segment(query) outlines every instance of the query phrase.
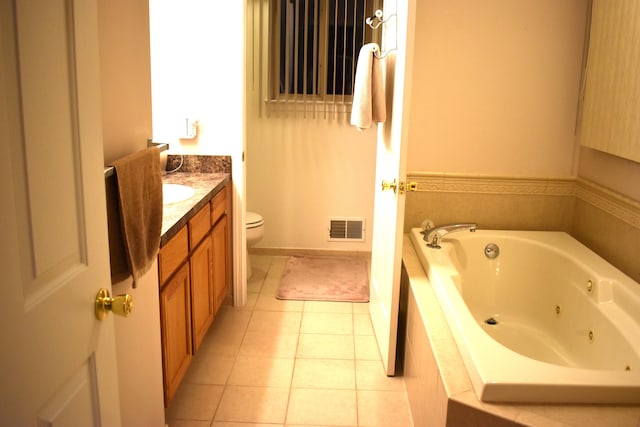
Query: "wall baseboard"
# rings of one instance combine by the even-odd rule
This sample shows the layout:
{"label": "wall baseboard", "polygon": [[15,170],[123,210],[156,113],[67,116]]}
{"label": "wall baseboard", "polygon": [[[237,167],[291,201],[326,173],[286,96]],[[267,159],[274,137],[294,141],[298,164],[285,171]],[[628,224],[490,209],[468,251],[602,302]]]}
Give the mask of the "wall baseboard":
{"label": "wall baseboard", "polygon": [[331,250],[315,249],[293,248],[253,247],[248,250],[250,255],[281,256],[331,256],[356,257],[371,258],[371,251],[349,251]]}

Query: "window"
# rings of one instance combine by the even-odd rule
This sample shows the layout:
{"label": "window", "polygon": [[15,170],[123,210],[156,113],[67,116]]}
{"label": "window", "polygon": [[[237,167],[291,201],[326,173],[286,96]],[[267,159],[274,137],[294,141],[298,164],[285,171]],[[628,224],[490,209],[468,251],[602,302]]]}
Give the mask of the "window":
{"label": "window", "polygon": [[293,104],[320,102],[345,105],[343,112],[347,112],[352,100],[353,88],[357,56],[362,45],[372,41],[376,34],[365,22],[366,18],[373,15],[377,1],[373,0],[272,0],[270,12],[270,32],[269,100],[276,103],[281,102]]}

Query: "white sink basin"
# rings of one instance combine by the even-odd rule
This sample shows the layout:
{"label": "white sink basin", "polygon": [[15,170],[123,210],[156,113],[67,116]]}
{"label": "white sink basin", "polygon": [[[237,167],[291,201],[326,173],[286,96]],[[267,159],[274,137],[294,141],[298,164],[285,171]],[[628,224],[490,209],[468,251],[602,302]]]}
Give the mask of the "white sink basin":
{"label": "white sink basin", "polygon": [[193,188],[183,185],[177,184],[163,184],[163,204],[168,204],[180,202],[188,199],[194,196],[195,192]]}

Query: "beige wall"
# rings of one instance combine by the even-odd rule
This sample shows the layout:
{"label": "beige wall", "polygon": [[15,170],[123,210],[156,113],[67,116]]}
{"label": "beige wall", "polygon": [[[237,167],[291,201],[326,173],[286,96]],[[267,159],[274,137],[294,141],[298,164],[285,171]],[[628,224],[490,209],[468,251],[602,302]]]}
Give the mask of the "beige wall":
{"label": "beige wall", "polygon": [[494,0],[480,2],[469,0],[429,0],[418,2],[414,79],[411,108],[408,171],[419,171],[531,176],[575,176],[576,148],[574,130],[580,79],[587,6],[588,0],[528,0],[524,1]]}
{"label": "beige wall", "polygon": [[[375,130],[359,133],[349,125],[318,119],[275,119],[259,118],[253,115],[250,106],[248,122],[247,161],[247,210],[258,212],[265,218],[265,237],[257,246],[269,248],[296,248],[357,251],[370,251],[371,246],[375,168]],[[365,217],[366,242],[327,242],[329,217]]]}
{"label": "beige wall", "polygon": [[[635,183],[640,175],[638,164],[577,147],[574,132],[588,0],[510,2],[506,0],[491,0],[489,4],[470,1],[421,0],[417,5],[414,73],[409,130],[408,171],[535,177],[585,177],[639,200]],[[267,36],[259,34],[260,16],[253,7],[258,1],[248,1],[246,150],[247,168],[247,208],[263,214],[267,225],[262,247],[370,250],[375,164],[375,135],[372,131],[357,133],[342,119],[267,118],[263,107],[259,112],[261,81],[266,56],[260,55]],[[186,152],[225,153],[227,140],[238,130],[225,120],[223,100],[229,99],[220,88],[221,57],[227,65],[232,60],[219,54],[208,63],[208,50],[225,49],[226,42],[210,44],[210,40],[230,40],[222,34],[203,29],[214,9],[194,13],[192,1],[168,11],[180,25],[165,25],[163,46],[173,49],[166,59],[168,74],[183,83],[182,75],[190,76],[187,83],[167,85],[176,93],[199,94],[196,104],[202,109],[200,137],[193,141],[181,140],[179,147]],[[366,244],[326,242],[327,217],[332,216],[365,216],[368,228]],[[200,113],[176,111],[186,104],[178,101],[164,113],[154,108],[154,122],[167,123],[186,114]],[[530,214],[546,215],[546,208],[536,208]],[[154,87],[164,78],[154,70]],[[160,103],[161,95],[154,92],[154,101]],[[164,138],[162,131],[154,129],[155,136]],[[223,21],[216,31],[226,31]],[[215,113],[207,119],[209,109]]]}
{"label": "beige wall", "polygon": [[[577,155],[574,131],[581,69],[587,0],[510,2],[505,0],[493,0],[490,5],[471,1],[428,0],[417,3],[414,73],[409,129],[408,171],[426,171],[537,176],[575,176]],[[248,66],[250,97],[248,102],[247,179],[247,208],[262,213],[266,221],[266,235],[260,245],[265,247],[350,248],[325,242],[327,217],[333,215],[353,215],[371,217],[375,162],[375,135],[354,133],[347,125],[324,120],[258,118],[256,101],[260,87],[259,72],[254,72],[255,50],[248,49],[251,56]]]}
{"label": "beige wall", "polygon": [[[245,170],[243,166],[245,145],[245,69],[244,65],[245,39],[244,17],[246,4],[240,0],[226,3],[198,0],[169,1],[161,0],[149,0],[151,41],[151,68],[153,119],[153,137],[155,141],[170,143],[169,154],[230,155],[232,159],[233,261],[234,304],[243,304],[246,294],[244,205],[245,201]],[[192,139],[183,139],[186,118],[198,120],[198,136]]]}
{"label": "beige wall", "polygon": [[[151,136],[151,92],[149,50],[149,12],[147,0],[98,0],[98,6],[103,125],[103,141],[105,164],[146,147],[146,139]],[[136,307],[131,316],[125,319],[115,319],[118,371],[123,427],[144,425],[160,427],[164,425],[164,414],[160,338],[159,300],[157,268],[153,267],[141,279],[137,289],[132,289],[130,280],[113,285],[113,294],[129,293],[133,297]]]}
{"label": "beige wall", "polygon": [[[242,149],[243,127],[243,93],[239,89],[244,85],[242,66],[244,61],[242,31],[242,6],[223,6],[218,2],[191,0],[169,2],[162,0],[150,0],[151,30],[151,70],[153,98],[153,134],[156,141],[170,143],[170,152],[177,153],[225,155],[235,155]],[[187,117],[199,120],[197,137],[193,139],[182,139],[184,122]],[[239,163],[242,159],[233,159]]]}
{"label": "beige wall", "polygon": [[[267,24],[263,22],[263,34],[259,31],[260,14],[258,1],[250,1],[248,8],[248,24],[247,57],[247,209],[261,214],[265,221],[265,237],[257,246],[265,248],[296,248],[347,251],[371,251],[371,246],[376,148],[376,132],[374,128],[359,132],[348,124],[349,119],[347,115],[325,119],[321,112],[316,119],[290,115],[286,117],[267,117],[262,89],[266,83],[266,73],[261,74],[261,70],[266,70]],[[332,216],[343,217],[365,217],[366,242],[327,242],[328,219]]]}
{"label": "beige wall", "polygon": [[149,9],[147,0],[99,0],[100,59],[102,91],[104,149],[105,165],[132,152],[145,148],[147,139],[152,136],[151,123],[151,87],[149,53]]}

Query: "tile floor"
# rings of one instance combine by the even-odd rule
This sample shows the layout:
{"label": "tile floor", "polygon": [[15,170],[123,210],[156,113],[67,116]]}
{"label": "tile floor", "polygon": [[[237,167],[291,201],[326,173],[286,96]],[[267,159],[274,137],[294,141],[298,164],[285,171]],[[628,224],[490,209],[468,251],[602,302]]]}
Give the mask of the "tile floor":
{"label": "tile floor", "polygon": [[254,274],[248,285],[248,305],[240,309],[223,306],[193,360],[190,368],[170,407],[166,411],[166,421],[169,427],[330,426],[412,426],[403,380],[399,377],[387,377],[384,372],[369,318],[367,304],[290,301],[277,300],[275,295],[286,257],[251,256]]}

